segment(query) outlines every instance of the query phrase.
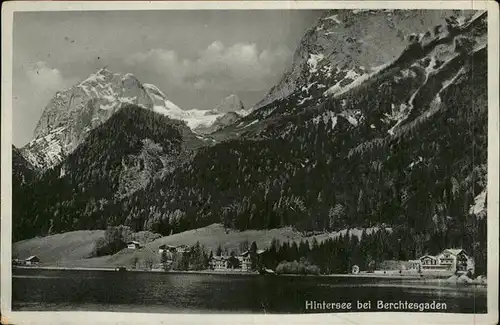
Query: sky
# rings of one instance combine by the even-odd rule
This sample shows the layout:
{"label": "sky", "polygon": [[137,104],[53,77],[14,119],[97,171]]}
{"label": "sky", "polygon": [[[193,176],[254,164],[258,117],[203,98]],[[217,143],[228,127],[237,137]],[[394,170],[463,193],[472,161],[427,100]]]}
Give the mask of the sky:
{"label": "sky", "polygon": [[132,73],[143,83],[154,83],[177,105],[185,109],[212,109],[224,98],[231,94],[237,94],[246,107],[250,107],[260,100],[279,79],[292,60],[294,51],[306,30],[312,26],[321,14],[321,11],[301,10],[206,10],[170,11],[23,12],[14,14],[13,58],[13,141],[16,146],[22,146],[32,139],[33,131],[46,105],[56,92],[70,87],[101,68],[106,67],[113,72]]}

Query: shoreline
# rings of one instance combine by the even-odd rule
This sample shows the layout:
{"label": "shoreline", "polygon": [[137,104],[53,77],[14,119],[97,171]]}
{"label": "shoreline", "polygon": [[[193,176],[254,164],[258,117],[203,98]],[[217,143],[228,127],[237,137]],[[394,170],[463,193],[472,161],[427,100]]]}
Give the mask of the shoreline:
{"label": "shoreline", "polygon": [[[348,274],[338,273],[334,273],[332,274],[320,274],[316,275],[306,274],[276,274],[276,276],[297,277],[335,277],[358,278],[394,279],[413,280],[436,280],[449,278],[452,275],[420,274],[401,274],[397,273],[393,274],[369,273]],[[221,275],[261,275],[256,271],[242,271],[226,270],[222,271],[208,270],[173,270],[165,271],[162,269],[126,269],[126,272],[160,273],[173,274],[198,274]],[[12,269],[50,270],[73,271],[109,271],[118,272],[116,268],[108,267],[72,267],[50,266],[12,266]]]}
{"label": "shoreline", "polygon": [[275,274],[271,275],[267,274],[261,274],[257,272],[237,271],[225,270],[227,271],[201,270],[173,270],[165,271],[161,269],[153,269],[149,270],[139,269],[131,269],[124,272],[119,271],[114,268],[95,268],[73,267],[41,266],[13,266],[12,277],[21,277],[24,275],[14,274],[14,269],[29,269],[33,270],[60,271],[103,271],[120,273],[121,274],[129,272],[138,273],[158,273],[166,275],[180,275],[184,274],[199,275],[214,275],[231,276],[235,275],[246,276],[269,276],[311,278],[311,277],[324,278],[349,278],[358,279],[369,278],[379,280],[395,280],[397,279],[414,283],[446,285],[472,286],[478,288],[487,288],[487,282],[478,282],[474,278],[469,281],[471,282],[452,281],[449,276],[431,274],[422,276],[409,274],[379,274],[369,273],[347,274],[323,274],[313,275],[291,274]]}
{"label": "shoreline", "polygon": [[[165,271],[162,269],[126,269],[126,272],[133,272],[154,273],[177,274],[208,274],[215,275],[213,274],[226,275],[259,275],[259,272],[235,271],[228,270],[226,271],[202,270],[173,270]],[[70,267],[48,266],[12,266],[12,269],[48,270],[57,271],[57,270],[66,271],[105,271],[120,272],[116,268],[106,267]]]}

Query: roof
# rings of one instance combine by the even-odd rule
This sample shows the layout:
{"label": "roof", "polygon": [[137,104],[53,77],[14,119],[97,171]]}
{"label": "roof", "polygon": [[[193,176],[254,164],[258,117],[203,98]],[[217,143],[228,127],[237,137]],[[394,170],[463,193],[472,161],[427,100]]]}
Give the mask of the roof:
{"label": "roof", "polygon": [[464,250],[459,248],[457,249],[458,248],[455,248],[451,249],[446,249],[442,252],[448,251],[446,252],[449,252],[454,255],[458,255],[460,253],[464,251]]}
{"label": "roof", "polygon": [[419,258],[419,260],[420,260],[424,258],[428,258],[426,257],[433,259],[437,259],[437,257],[430,255],[425,255]]}
{"label": "roof", "polygon": [[35,259],[40,259],[36,256],[31,256],[27,258],[26,257],[26,261],[28,261],[37,258]]}
{"label": "roof", "polygon": [[163,244],[159,246],[160,250],[162,248],[176,248],[176,246],[174,246],[166,244]]}
{"label": "roof", "polygon": [[257,254],[261,254],[265,252],[265,250],[259,249],[261,250],[257,250]]}
{"label": "roof", "polygon": [[131,241],[127,242],[127,246],[129,244],[134,244],[139,245],[141,244],[137,241]]}
{"label": "roof", "polygon": [[224,260],[228,258],[224,256],[223,256],[214,256],[213,259],[218,260]]}

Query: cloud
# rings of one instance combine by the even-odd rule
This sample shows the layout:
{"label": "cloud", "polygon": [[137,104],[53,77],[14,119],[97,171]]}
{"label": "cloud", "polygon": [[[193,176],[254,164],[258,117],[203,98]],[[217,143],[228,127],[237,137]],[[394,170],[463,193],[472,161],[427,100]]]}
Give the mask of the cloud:
{"label": "cloud", "polygon": [[32,67],[28,68],[25,72],[28,81],[32,87],[33,92],[37,94],[49,92],[53,92],[57,90],[61,90],[66,84],[66,82],[58,69],[50,68],[44,61],[39,61]]}
{"label": "cloud", "polygon": [[290,50],[284,47],[260,50],[255,43],[238,43],[228,47],[219,41],[215,41],[206,48],[202,50],[192,59],[182,59],[175,51],[163,49],[153,49],[146,52],[133,54],[125,59],[125,64],[130,66],[139,65],[147,69],[152,73],[160,74],[169,81],[170,85],[181,87],[189,86],[198,89],[210,89],[239,91],[237,90],[252,91],[267,88],[270,80],[282,74],[291,54]]}
{"label": "cloud", "polygon": [[51,67],[45,62],[39,61],[32,65],[17,68],[18,70],[14,77],[13,89],[14,121],[17,127],[13,130],[17,145],[23,145],[32,139],[31,131],[33,130],[44,108],[57,91],[63,90],[77,81],[75,78],[65,78],[59,70]]}
{"label": "cloud", "polygon": [[202,79],[199,79],[194,82],[193,86],[196,90],[200,90],[204,89],[207,85],[207,84],[206,80]]}
{"label": "cloud", "polygon": [[186,76],[186,66],[187,62],[182,62],[175,51],[159,49],[153,49],[144,53],[136,53],[129,56],[125,59],[125,64],[129,66],[140,66],[148,70],[162,74],[166,74],[170,80],[177,80],[182,81]]}
{"label": "cloud", "polygon": [[30,94],[29,99],[33,104],[44,107],[57,91],[61,91],[77,82],[77,78],[65,78],[58,69],[50,67],[46,62],[38,61],[34,65],[24,69],[24,77],[21,84],[29,90]]}

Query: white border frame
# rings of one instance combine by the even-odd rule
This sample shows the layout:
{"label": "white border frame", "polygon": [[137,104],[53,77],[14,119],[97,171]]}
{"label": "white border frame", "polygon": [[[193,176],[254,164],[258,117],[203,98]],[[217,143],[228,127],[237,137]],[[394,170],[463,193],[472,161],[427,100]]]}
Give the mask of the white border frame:
{"label": "white border frame", "polygon": [[[173,1],[169,2],[111,1],[78,1],[58,2],[36,1],[2,2],[2,46],[1,131],[1,248],[0,252],[1,262],[1,309],[2,324],[85,324],[89,323],[110,324],[149,324],[153,323],[196,324],[313,324],[363,324],[496,324],[498,320],[498,226],[499,204],[498,188],[499,148],[499,73],[498,69],[499,45],[499,7],[495,2],[482,0],[464,1],[286,1]],[[488,127],[488,281],[488,314],[415,313],[381,312],[320,314],[289,315],[229,314],[171,314],[92,312],[11,312],[11,194],[12,94],[12,45],[13,13],[19,11],[158,10],[210,10],[225,9],[229,10],[246,9],[352,9],[356,8],[373,9],[467,9],[488,11],[488,92],[489,104]]]}

